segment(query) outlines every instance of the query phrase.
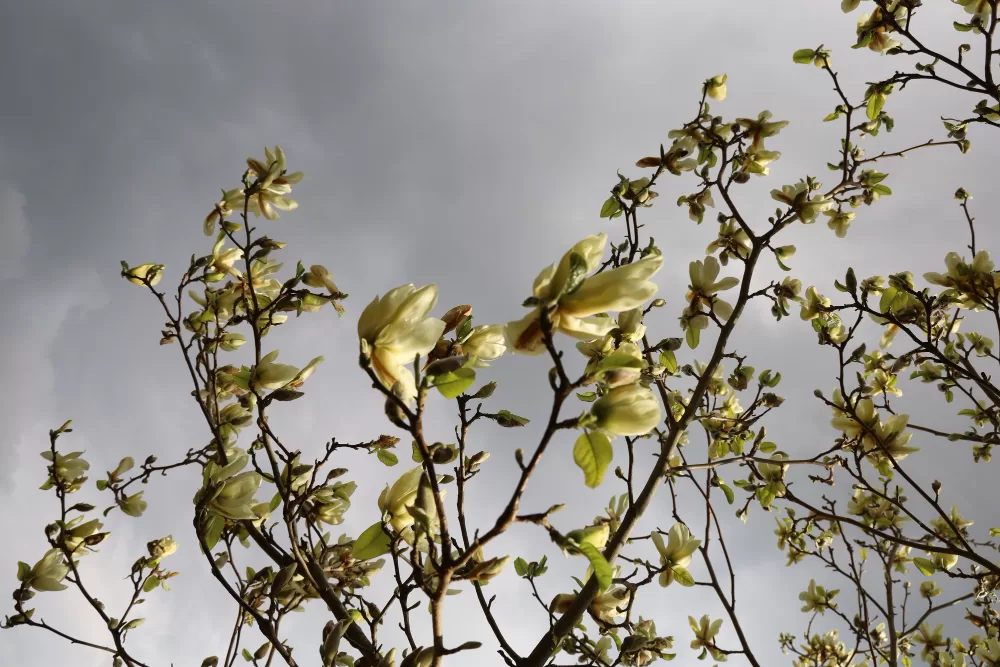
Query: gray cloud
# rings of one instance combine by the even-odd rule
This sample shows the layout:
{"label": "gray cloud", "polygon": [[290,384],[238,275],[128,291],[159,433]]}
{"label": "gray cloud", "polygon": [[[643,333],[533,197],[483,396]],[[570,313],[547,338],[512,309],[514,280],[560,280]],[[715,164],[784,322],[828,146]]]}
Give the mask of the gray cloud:
{"label": "gray cloud", "polygon": [[[831,2],[806,10],[791,0],[766,5],[778,17],[767,27],[761,3],[511,3],[362,4],[181,2],[146,4],[101,0],[84,4],[55,1],[14,5],[0,30],[0,57],[24,65],[5,69],[5,103],[0,106],[0,181],[12,185],[0,195],[0,270],[4,283],[3,457],[2,500],[27,509],[2,523],[33,538],[0,556],[0,573],[42,552],[41,527],[54,515],[50,500],[35,490],[45,474],[38,455],[48,429],[72,416],[77,429],[66,445],[86,449],[98,476],[125,455],[173,457],[206,440],[176,348],[158,348],[159,306],[118,277],[118,261],[167,263],[172,279],[191,253],[211,248],[198,229],[218,190],[236,184],[244,158],[278,142],[307,177],[295,191],[302,208],[260,228],[289,244],[286,260],[325,263],[351,298],[342,321],[327,313],[268,340],[289,364],[327,355],[307,398],[273,417],[289,441],[311,452],[331,436],[361,442],[385,431],[379,402],[356,367],[355,319],[371,297],[405,282],[440,284],[439,312],[457,303],[473,303],[479,323],[517,318],[534,275],[584,235],[611,229],[595,215],[612,182],[694,113],[697,86],[713,73],[729,73],[729,99],[712,107],[728,116],[753,116],[764,107],[793,122],[773,144],[785,153],[770,177],[738,192],[747,216],[762,223],[773,209],[768,190],[808,173],[824,175],[840,130],[818,122],[837,103],[821,73],[790,64],[793,49],[824,42],[855,92],[892,62],[849,49],[854,23]],[[791,230],[788,241],[800,247],[792,266],[806,284],[827,285],[849,263],[861,275],[937,268],[962,224],[950,196],[958,184],[970,189],[984,212],[992,202],[992,176],[985,160],[998,146],[979,138],[971,156],[948,149],[890,165],[895,195],[859,215],[847,242],[837,242],[822,224]],[[131,641],[156,664],[187,664],[224,649],[231,606],[200,566],[187,515],[198,478],[182,471],[148,486],[149,516],[138,524],[112,514],[113,546],[92,560],[93,585],[122,595],[120,577],[148,540],[172,532],[181,540],[174,591],[148,602],[149,623]],[[799,452],[831,439],[828,412],[811,399],[812,388],[832,386],[833,360],[813,345],[809,325],[773,322],[764,308],[752,309],[735,343],[758,366],[782,370],[787,404],[769,429],[782,447]],[[748,527],[727,516],[727,532],[737,543],[741,606],[764,597],[775,613],[751,614],[754,647],[765,663],[778,665],[777,630],[800,629],[796,598],[811,570],[782,570],[767,516],[752,516]],[[495,404],[534,419],[526,432],[483,429],[474,446],[491,449],[494,479],[474,490],[473,521],[488,526],[516,471],[510,452],[537,437],[547,397],[544,362],[510,357],[483,375],[501,381]],[[644,221],[669,258],[659,280],[669,306],[651,322],[651,330],[674,336],[688,265],[712,239],[708,223],[697,229],[672,202],[688,184],[672,180]],[[585,491],[574,471],[566,472],[571,439],[559,439],[540,472],[557,483],[532,486],[523,505],[537,509],[571,498],[581,506],[558,517],[567,529],[598,514],[613,490]],[[940,101],[936,90],[908,89],[897,130],[870,149],[895,148],[940,133],[938,115],[962,112],[976,100]],[[950,474],[945,486],[987,520],[996,501],[986,472],[966,480],[939,465],[953,451],[927,441],[928,463],[914,462],[918,475]],[[642,604],[685,646],[687,612],[720,613],[714,600],[673,589]],[[47,664],[66,658],[99,663],[90,653],[21,631],[4,636],[18,664]],[[374,520],[374,502],[383,482],[398,474],[361,459],[354,471],[362,485],[343,531],[353,536]],[[528,647],[545,618],[523,613],[518,598],[500,596],[497,603],[518,647]],[[539,532],[520,527],[503,546],[530,559],[554,551]],[[543,595],[566,591],[583,566],[557,557]],[[303,655],[312,656],[322,615],[310,612],[291,632]],[[470,636],[494,645],[477,611],[459,598],[455,607]],[[87,610],[38,596],[46,618],[69,620]],[[436,405],[428,423],[441,439],[451,437],[452,409]],[[669,527],[671,507],[664,492],[644,527]],[[928,396],[915,391],[914,414],[937,415]],[[505,575],[494,591],[524,593],[522,582]],[[997,233],[984,224],[980,243],[991,248]],[[951,42],[950,17],[932,37]],[[784,275],[769,267],[760,280]]]}

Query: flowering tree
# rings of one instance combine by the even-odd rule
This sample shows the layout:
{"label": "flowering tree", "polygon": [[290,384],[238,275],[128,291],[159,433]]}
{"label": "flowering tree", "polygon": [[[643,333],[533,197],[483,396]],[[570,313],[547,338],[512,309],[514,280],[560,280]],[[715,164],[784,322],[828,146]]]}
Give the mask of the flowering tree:
{"label": "flowering tree", "polygon": [[[606,233],[586,237],[537,275],[523,304],[527,314],[506,324],[473,325],[472,306],[458,305],[436,318],[437,287],[399,286],[366,305],[358,322],[360,369],[385,402],[386,434],[362,443],[329,442],[319,453],[292,450],[267,418],[301,396],[323,357],[299,367],[280,362],[266,335],[298,315],[336,309],[347,299],[323,265],[286,271],[276,258],[286,245],[261,233],[257,222],[298,206],[288,195],[303,174],[289,171],[280,147],[249,161],[239,187],[225,192],[203,224],[214,243],[210,254],[193,256],[172,294],[158,290],[166,267],[123,263],[122,276],[152,293],[168,318],[159,343],[180,348],[210,440],[169,463],[126,457],[95,484],[114,501],[100,518],[94,505],[70,500],[88,481],[89,462],[61,447],[70,422],[50,432],[46,489],[55,495],[59,510],[45,530],[51,547],[35,564],[19,563],[13,610],[3,625],[37,629],[106,653],[117,667],[155,664],[126,645],[142,623],[135,607],[176,575],[167,565],[178,544],[171,535],[151,542],[128,574],[135,592],[125,610],[109,610],[86,584],[83,559],[107,538],[102,521],[116,510],[140,518],[147,506],[138,485],[182,466],[201,468],[188,539],[197,542],[214,577],[239,609],[227,655],[206,657],[202,666],[232,665],[240,656],[256,665],[317,663],[293,653],[282,629],[287,616],[308,604],[325,606],[331,619],[316,642],[320,664],[376,667],[479,664],[488,648],[465,640],[447,615],[450,594],[474,595],[508,666],[541,667],[564,653],[586,665],[644,665],[676,656],[675,639],[633,611],[637,599],[672,586],[706,586],[721,602],[722,616],[690,617],[690,647],[700,659],[758,661],[736,605],[734,565],[717,512],[771,512],[789,565],[814,559],[828,568],[831,588],[813,581],[800,597],[811,620],[803,635],[778,638],[795,665],[910,665],[916,653],[929,665],[1000,665],[996,592],[1000,585],[995,528],[976,532],[935,481],[925,488],[906,468],[921,439],[970,444],[972,463],[988,464],[1000,433],[1000,386],[992,382],[990,366],[1000,361],[988,332],[1000,333],[1000,273],[977,243],[968,191],[955,192],[969,236],[968,254],[948,252],[943,273],[858,277],[851,268],[834,282],[837,302],[795,279],[754,280],[763,261],[787,270],[796,248],[778,241],[788,227],[824,219],[837,238],[847,236],[856,212],[892,194],[880,165],[919,149],[949,146],[968,153],[972,126],[1000,127],[1000,89],[994,79],[997,0],[953,0],[961,14],[953,27],[973,40],[950,55],[927,46],[918,34],[921,0],[877,0],[858,22],[856,48],[924,60],[851,94],[823,47],[795,51],[793,62],[814,65],[831,79],[837,100],[826,120],[844,127],[829,186],[810,176],[770,192],[779,207],[766,221],[747,219],[734,192],[781,156],[770,147],[785,124],[764,110],[755,118],[727,119],[711,114],[709,101],[726,97],[726,75],[706,80],[692,121],[667,133],[671,143],[635,165],[647,175],[618,176],[600,217],[623,222],[625,239],[608,250]],[[833,414],[829,435],[809,456],[792,459],[767,438],[766,423],[782,405],[779,369],[757,371],[729,342],[751,303],[765,303],[775,318],[807,321],[835,364],[836,384],[815,394]],[[678,202],[699,225],[717,207],[717,234],[691,266],[678,337],[652,336],[643,321],[677,287],[653,282],[665,256],[639,222],[667,174],[686,184]],[[889,99],[916,80],[979,97],[967,119],[944,119],[945,138],[866,156],[858,141],[893,130]],[[558,509],[521,506],[543,457],[558,457],[551,443],[570,434],[579,484],[615,488],[605,513],[584,527],[561,522]],[[467,490],[492,473],[474,437],[489,428],[524,428],[536,444],[514,453],[519,472],[513,479],[493,479],[508,490],[492,523],[475,527],[466,515]],[[498,383],[482,378],[503,354],[537,355],[546,366],[553,399],[547,413],[526,417],[490,407]],[[550,564],[505,554],[505,535],[514,524],[529,524],[586,571],[574,589],[543,597],[540,587]],[[107,625],[108,639],[90,641],[35,615],[35,594],[75,587]],[[351,452],[374,453],[386,466],[397,466],[401,436],[411,441],[414,465],[380,493],[377,507],[352,507]],[[512,641],[493,611],[488,585],[506,567],[525,581],[523,608],[539,618],[537,637]],[[910,421],[899,400],[907,380],[934,384],[968,423],[961,431]],[[424,424],[432,401],[452,401],[457,413],[454,444],[436,441]],[[371,517],[371,526],[355,537],[329,535],[349,510]],[[935,625],[938,613],[963,604],[973,629]],[[270,560],[268,567],[240,569],[238,545]],[[681,516],[678,496],[700,497],[703,516]],[[812,630],[817,617],[834,618],[842,630]],[[664,486],[671,518],[651,503]],[[429,615],[430,636],[416,631],[415,614]],[[724,623],[735,630],[735,645],[718,640]],[[616,450],[629,463],[607,475]],[[844,12],[854,12],[861,0],[842,0]],[[227,363],[240,348],[248,363]],[[566,356],[572,338],[581,357]],[[392,592],[379,598],[379,580]]]}

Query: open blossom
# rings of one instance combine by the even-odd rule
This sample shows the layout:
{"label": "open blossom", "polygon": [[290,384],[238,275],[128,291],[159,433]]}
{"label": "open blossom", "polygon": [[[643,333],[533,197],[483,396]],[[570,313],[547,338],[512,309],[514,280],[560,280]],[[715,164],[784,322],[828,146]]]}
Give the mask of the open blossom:
{"label": "open blossom", "polygon": [[506,337],[503,325],[481,325],[473,328],[470,334],[461,344],[463,353],[475,356],[476,360],[474,366],[478,368],[484,368],[489,366],[488,362],[493,361],[501,357],[506,350]]}
{"label": "open blossom", "polygon": [[[595,597],[588,608],[591,615],[602,622],[611,623],[616,618],[624,617],[631,597],[631,592],[622,586]],[[567,594],[560,594],[555,597],[550,605],[550,609],[555,613],[560,614],[565,613],[575,601],[577,595]]]}
{"label": "open blossom", "polygon": [[814,286],[810,286],[806,291],[806,296],[801,305],[800,316],[802,320],[808,321],[817,318],[823,311],[823,309],[831,306],[831,301],[826,297],[818,293]]}
{"label": "open blossom", "polygon": [[810,196],[811,191],[808,184],[803,180],[793,185],[782,186],[781,190],[772,190],[771,195],[773,199],[789,206],[795,214],[795,218],[807,224],[814,222],[819,213],[828,210],[834,206],[835,202],[821,195]]}
{"label": "open blossom", "polygon": [[597,427],[613,435],[634,436],[646,434],[660,422],[663,416],[661,406],[651,389],[635,384],[614,387],[594,403],[590,413],[597,419]]}
{"label": "open blossom", "polygon": [[608,236],[603,233],[582,240],[567,252],[559,263],[551,265],[539,274],[533,285],[533,297],[537,302],[531,313],[521,320],[508,323],[505,328],[509,348],[514,352],[532,355],[542,354],[545,350],[541,322],[542,307],[552,306],[549,317],[553,329],[582,340],[592,340],[608,334],[616,325],[610,317],[596,317],[603,312],[628,310],[640,306],[655,295],[658,286],[647,280],[662,267],[663,255],[652,254],[635,262],[585,278],[572,275],[575,261],[577,270],[584,275],[592,273],[599,268]]}
{"label": "open blossom", "polygon": [[417,396],[414,374],[403,365],[413,362],[417,355],[426,355],[435,347],[446,326],[443,320],[427,317],[437,302],[437,288],[433,284],[417,289],[411,283],[391,290],[382,297],[377,297],[365,308],[358,321],[358,335],[370,351],[373,369],[385,387],[391,387],[397,382],[401,383],[403,394],[409,401]]}
{"label": "open blossom", "polygon": [[865,453],[876,463],[888,460],[887,455],[896,461],[902,460],[910,453],[916,452],[920,449],[907,444],[912,437],[912,433],[904,431],[908,423],[909,416],[905,414],[897,414],[875,426],[875,437],[881,446],[877,444]]}
{"label": "open blossom", "polygon": [[[834,416],[830,424],[838,431],[843,432],[848,439],[855,439],[868,432],[873,431],[879,420],[873,401],[869,398],[858,400],[854,407],[854,415],[839,409],[834,409]],[[844,405],[838,389],[834,398],[837,405]],[[864,437],[870,441],[870,435],[865,435]]]}
{"label": "open blossom", "polygon": [[788,121],[771,121],[772,112],[765,110],[758,115],[757,119],[737,118],[736,123],[746,130],[747,134],[751,139],[751,143],[748,149],[749,152],[756,152],[763,149],[763,139],[776,135],[783,128],[788,125]]}
{"label": "open blossom", "polygon": [[830,209],[823,212],[827,216],[831,219],[827,223],[828,227],[833,230],[838,238],[845,238],[850,225],[856,214],[854,212],[839,210],[834,210]]}
{"label": "open blossom", "polygon": [[67,589],[66,585],[61,583],[71,569],[65,563],[63,553],[58,549],[51,549],[30,569],[24,581],[37,591],[57,591]]}
{"label": "open blossom", "polygon": [[[692,313],[699,310],[701,305],[705,305],[722,320],[727,320],[731,317],[733,309],[731,304],[716,297],[717,292],[728,290],[738,285],[740,281],[734,277],[728,277],[717,280],[721,268],[719,262],[713,256],[707,256],[704,261],[692,261],[689,266],[690,290],[687,296]],[[703,325],[697,328],[706,328],[708,323],[706,315],[700,315],[704,320]]]}
{"label": "open blossom", "polygon": [[650,535],[655,546],[660,555],[661,565],[665,570],[659,574],[659,584],[663,587],[668,586],[673,579],[673,568],[687,568],[690,564],[694,553],[701,544],[700,540],[693,538],[687,526],[681,523],[677,523],[670,529],[666,545],[658,532],[654,532]]}
{"label": "open blossom", "polygon": [[987,251],[981,251],[976,254],[971,263],[966,263],[963,257],[954,252],[949,252],[945,259],[947,273],[927,272],[923,277],[930,283],[944,287],[953,292],[958,301],[958,307],[980,311],[985,305],[982,297],[989,293],[1000,281],[1000,274],[994,272],[994,264]]}
{"label": "open blossom", "polygon": [[247,198],[246,189],[240,188],[226,191],[214,210],[205,218],[204,229],[207,236],[213,234],[215,221],[230,215],[235,211],[242,212],[244,208],[257,217],[263,214],[266,219],[274,221],[280,219],[277,210],[294,210],[299,204],[286,196],[291,190],[291,185],[300,182],[303,176],[302,172],[286,173],[285,156],[280,147],[276,146],[273,152],[270,148],[265,148],[265,158],[264,163],[254,158],[248,158],[249,174],[250,180],[261,179],[257,187]]}

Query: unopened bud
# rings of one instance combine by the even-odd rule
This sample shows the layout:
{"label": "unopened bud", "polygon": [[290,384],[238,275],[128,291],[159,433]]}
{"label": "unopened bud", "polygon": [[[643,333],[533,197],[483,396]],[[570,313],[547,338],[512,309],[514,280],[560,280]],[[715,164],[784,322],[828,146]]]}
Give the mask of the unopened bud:
{"label": "unopened bud", "polygon": [[441,318],[445,324],[445,328],[442,335],[449,333],[457,328],[465,319],[471,315],[472,309],[472,305],[460,305],[452,308]]}

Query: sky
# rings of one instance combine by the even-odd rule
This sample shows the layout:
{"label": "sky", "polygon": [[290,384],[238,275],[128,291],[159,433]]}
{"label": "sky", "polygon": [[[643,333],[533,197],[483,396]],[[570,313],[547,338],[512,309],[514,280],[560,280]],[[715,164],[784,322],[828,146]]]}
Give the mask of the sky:
{"label": "sky", "polygon": [[[293,191],[301,207],[259,228],[287,245],[285,261],[325,264],[348,298],[343,319],[324,311],[268,337],[287,363],[302,365],[320,353],[327,359],[309,383],[307,396],[273,417],[288,440],[310,453],[332,437],[358,442],[396,431],[381,417],[382,403],[357,367],[356,317],[372,297],[405,283],[439,285],[438,316],[455,304],[472,303],[477,324],[519,319],[534,276],[584,236],[604,231],[618,241],[622,230],[597,216],[618,169],[627,175],[696,112],[700,83],[715,74],[728,73],[728,98],[712,107],[730,119],[769,110],[792,123],[768,145],[784,153],[768,178],[739,189],[740,208],[759,226],[774,209],[767,190],[811,174],[825,178],[841,129],[820,121],[838,102],[823,72],[791,63],[792,51],[825,43],[853,97],[894,65],[867,51],[851,51],[855,20],[831,0],[656,2],[318,2],[151,2],[47,0],[5,4],[0,33],[4,103],[0,105],[0,335],[5,353],[0,372],[0,499],[7,547],[0,551],[0,572],[13,590],[17,560],[35,562],[46,549],[43,526],[57,515],[53,496],[41,492],[47,431],[72,418],[75,430],[62,445],[87,452],[94,479],[126,455],[167,459],[208,442],[176,347],[157,346],[163,318],[153,298],[119,278],[120,261],[166,263],[170,283],[191,254],[211,252],[200,225],[222,188],[236,187],[245,160],[278,143],[305,178]],[[894,195],[861,212],[845,241],[820,224],[789,230],[794,275],[828,293],[849,264],[861,275],[942,270],[944,252],[967,245],[953,192],[962,185],[975,195],[981,248],[998,240],[988,223],[997,198],[987,158],[998,145],[979,132],[969,156],[945,147],[886,165]],[[114,512],[106,523],[113,536],[84,569],[89,587],[110,604],[125,600],[128,568],[150,540],[172,533],[179,542],[172,592],[147,595],[146,624],[129,638],[136,656],[152,665],[189,665],[225,651],[233,606],[202,566],[189,523],[198,477],[181,472],[148,484],[148,514],[139,522]],[[833,387],[834,359],[795,316],[777,326],[761,304],[749,310],[734,343],[755,367],[781,370],[786,403],[768,426],[772,439],[789,452],[814,451],[836,437],[811,390]],[[729,517],[727,531],[736,548],[737,589],[754,650],[765,664],[789,664],[777,648],[778,631],[802,632],[806,621],[796,597],[816,571],[786,567],[774,544],[773,519],[758,512],[745,526]],[[523,431],[480,430],[472,446],[492,451],[490,477],[475,490],[472,519],[485,526],[513,483],[512,451],[540,434],[547,404],[546,363],[533,358],[505,357],[480,376],[501,383],[492,403],[534,420]],[[713,213],[700,228],[672,204],[694,181],[667,180],[643,221],[667,258],[656,280],[668,305],[651,328],[660,337],[677,335],[688,266],[714,237]],[[911,467],[919,479],[941,478],[946,496],[982,525],[1000,513],[988,465],[971,470],[971,454],[914,437],[924,450]],[[522,506],[540,511],[553,502],[571,502],[559,526],[571,530],[596,516],[618,486],[587,490],[572,463],[568,434],[553,449]],[[899,128],[870,142],[884,151],[943,136],[939,116],[964,114],[978,101],[916,84],[890,103]],[[0,633],[0,652],[17,665],[106,665],[104,656],[24,628]],[[686,652],[688,616],[722,612],[715,598],[676,587],[651,592],[642,609]],[[529,648],[546,625],[540,610],[526,607],[527,587],[510,572],[496,583],[498,617],[517,648]],[[360,487],[342,532],[355,536],[377,518],[376,494],[409,463],[404,440],[400,466],[388,471],[366,458],[349,463]],[[38,616],[102,639],[102,622],[69,590],[37,596]],[[501,664],[470,593],[455,599],[449,637],[484,641],[480,665]],[[324,615],[310,611],[290,630],[300,661],[312,665]],[[517,527],[501,545],[530,561],[555,550],[539,530]],[[928,8],[925,33],[934,44],[957,45],[949,6]],[[557,557],[559,570],[544,581],[544,596],[568,591],[585,566]],[[931,392],[915,389],[904,397],[912,412],[953,423]],[[432,410],[430,425],[447,442],[454,420],[449,406]],[[670,526],[668,494],[661,494],[646,528]],[[782,275],[768,266],[758,281]],[[90,487],[86,500],[107,502]]]}

